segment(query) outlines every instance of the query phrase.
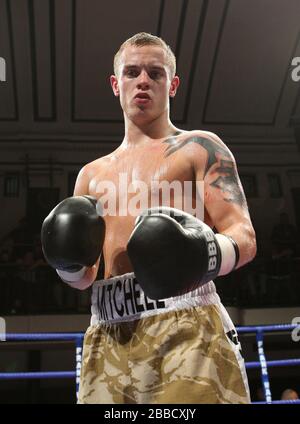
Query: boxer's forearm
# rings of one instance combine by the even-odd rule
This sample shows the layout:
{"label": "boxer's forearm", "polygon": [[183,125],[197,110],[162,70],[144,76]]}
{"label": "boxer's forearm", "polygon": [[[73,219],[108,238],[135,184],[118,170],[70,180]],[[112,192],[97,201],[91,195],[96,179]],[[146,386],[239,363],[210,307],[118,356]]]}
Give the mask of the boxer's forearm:
{"label": "boxer's forearm", "polygon": [[239,260],[235,268],[239,268],[247,263],[252,261],[256,254],[257,249],[255,232],[253,228],[250,224],[244,222],[240,222],[233,225],[220,232],[221,233],[229,236],[237,243],[239,250]]}
{"label": "boxer's forearm", "polygon": [[91,286],[95,280],[96,279],[99,266],[99,259],[96,264],[89,268],[86,268],[85,272],[83,276],[80,280],[76,281],[69,281],[65,278],[64,278],[60,275],[61,280],[65,283],[69,285],[71,287],[80,290],[84,290]]}

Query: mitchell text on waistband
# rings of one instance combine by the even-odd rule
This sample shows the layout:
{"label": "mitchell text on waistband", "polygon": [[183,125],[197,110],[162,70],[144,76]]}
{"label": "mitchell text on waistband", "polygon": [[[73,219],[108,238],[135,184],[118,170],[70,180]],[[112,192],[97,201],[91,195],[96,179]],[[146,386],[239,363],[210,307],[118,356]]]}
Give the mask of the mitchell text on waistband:
{"label": "mitchell text on waistband", "polygon": [[125,317],[156,309],[162,309],[166,307],[165,302],[161,300],[151,300],[146,296],[135,278],[124,279],[116,280],[112,283],[97,286],[97,303],[99,318],[104,321],[107,321]]}

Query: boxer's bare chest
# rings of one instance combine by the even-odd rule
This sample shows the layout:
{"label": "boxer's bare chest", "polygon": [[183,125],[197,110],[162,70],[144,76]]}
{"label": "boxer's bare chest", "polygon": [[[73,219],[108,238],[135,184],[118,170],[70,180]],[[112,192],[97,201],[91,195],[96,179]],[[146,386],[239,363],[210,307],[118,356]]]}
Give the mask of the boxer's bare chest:
{"label": "boxer's bare chest", "polygon": [[190,156],[185,152],[181,150],[168,157],[165,144],[156,142],[151,145],[147,146],[132,148],[117,152],[111,156],[99,166],[99,169],[91,181],[89,187],[90,194],[105,201],[112,201],[114,196],[118,209],[120,200],[129,203],[131,199],[139,195],[144,199],[148,198],[157,199],[162,195],[163,191],[169,188],[173,193],[177,186],[178,194],[182,188],[182,195],[184,195],[184,190],[188,183],[193,184],[195,180],[193,165]]}
{"label": "boxer's bare chest", "polygon": [[[118,275],[132,270],[126,252],[126,246],[134,225],[135,220],[137,215],[147,208],[159,205],[174,207],[184,210],[189,211],[185,206],[185,199],[194,201],[195,189],[195,172],[193,162],[193,155],[189,146],[172,150],[170,155],[170,145],[163,141],[151,144],[122,150],[118,150],[97,164],[97,169],[89,185],[89,193],[99,199],[104,209],[106,228],[106,234],[104,248],[105,276]],[[171,148],[178,144],[176,139]]]}

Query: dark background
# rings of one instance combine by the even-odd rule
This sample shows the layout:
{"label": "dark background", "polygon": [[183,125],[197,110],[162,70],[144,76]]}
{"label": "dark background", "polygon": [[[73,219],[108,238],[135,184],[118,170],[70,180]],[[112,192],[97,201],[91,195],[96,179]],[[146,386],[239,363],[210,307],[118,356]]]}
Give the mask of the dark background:
{"label": "dark background", "polygon": [[[290,323],[293,318],[300,315],[300,259],[299,238],[300,216],[300,83],[292,80],[292,59],[300,56],[300,4],[298,0],[157,0],[133,0],[108,2],[95,0],[0,0],[0,56],[6,61],[6,80],[0,83],[0,316],[5,317],[8,332],[49,331],[84,331],[89,320],[90,292],[78,293],[64,286],[44,261],[40,243],[40,227],[44,218],[59,201],[72,194],[76,176],[83,165],[114,150],[123,139],[123,123],[120,107],[109,86],[113,57],[122,42],[136,32],[145,31],[162,36],[177,55],[177,72],[181,78],[180,90],[171,105],[171,119],[181,129],[201,129],[214,132],[226,143],[235,156],[257,236],[258,246],[257,258],[249,265],[216,282],[220,296],[236,324],[243,325],[277,323]],[[0,343],[0,372],[24,371],[32,369],[74,370],[74,349],[70,343],[59,344],[58,352],[53,344],[7,343]],[[72,381],[14,382],[0,381],[0,403],[74,402],[75,385]],[[290,387],[300,390],[298,367],[270,370],[273,397],[278,399],[285,388]],[[274,335],[266,350],[268,358],[299,357],[299,343],[291,342],[290,335]],[[257,360],[256,344],[242,337],[245,360]],[[260,383],[258,371],[250,371],[249,377],[254,400]]]}

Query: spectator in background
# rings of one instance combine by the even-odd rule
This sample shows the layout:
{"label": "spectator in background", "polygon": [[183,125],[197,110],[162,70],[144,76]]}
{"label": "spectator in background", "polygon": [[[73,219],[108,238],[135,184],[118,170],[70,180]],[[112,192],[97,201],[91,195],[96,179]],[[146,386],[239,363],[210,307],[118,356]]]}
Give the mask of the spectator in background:
{"label": "spectator in background", "polygon": [[[260,306],[264,305],[267,300],[268,295],[267,290],[267,277],[268,279],[266,261],[262,256],[257,256],[253,262],[248,266],[248,271],[245,276],[245,279],[247,283],[248,292],[248,300],[251,302],[252,306]],[[250,300],[249,298],[250,294]]]}
{"label": "spectator in background", "polygon": [[274,259],[285,257],[289,257],[294,256],[296,252],[297,240],[297,230],[295,226],[290,223],[288,214],[285,212],[280,213],[279,223],[274,226],[271,237],[273,246],[272,247],[272,255]]}
{"label": "spectator in background", "polygon": [[287,389],[283,391],[281,396],[281,400],[295,400],[299,399],[298,393],[293,389]]}
{"label": "spectator in background", "polygon": [[[280,214],[279,222],[273,229],[271,238],[272,242],[272,252],[271,275],[270,275],[272,282],[272,304],[279,302],[282,306],[284,302],[288,305],[295,303],[295,290],[293,278],[294,259],[296,258],[297,244],[297,230],[295,226],[290,223],[288,214],[285,211]],[[282,292],[283,287],[282,283],[284,283],[284,291]]]}
{"label": "spectator in background", "polygon": [[12,262],[13,262],[14,250],[14,241],[12,237],[7,237],[2,241],[0,249],[0,263],[4,263],[6,264]]}
{"label": "spectator in background", "polygon": [[9,262],[10,258],[9,252],[6,250],[4,249],[0,251],[0,262],[1,264],[5,264]]}
{"label": "spectator in background", "polygon": [[261,402],[265,402],[266,400],[264,391],[263,387],[259,386],[258,388],[257,386],[256,393],[256,401]]}

